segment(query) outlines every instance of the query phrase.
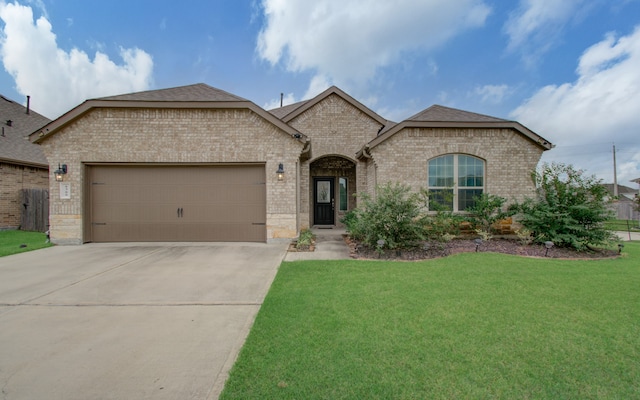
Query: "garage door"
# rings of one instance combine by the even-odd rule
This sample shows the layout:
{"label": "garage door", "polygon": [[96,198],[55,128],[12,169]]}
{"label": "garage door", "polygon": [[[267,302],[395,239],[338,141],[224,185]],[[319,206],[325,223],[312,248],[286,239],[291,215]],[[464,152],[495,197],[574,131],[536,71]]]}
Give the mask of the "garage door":
{"label": "garage door", "polygon": [[84,227],[90,231],[85,240],[96,242],[179,241],[241,241],[266,242],[266,190],[264,165],[149,166],[128,165],[124,166],[89,166],[87,171],[88,217],[89,225]]}

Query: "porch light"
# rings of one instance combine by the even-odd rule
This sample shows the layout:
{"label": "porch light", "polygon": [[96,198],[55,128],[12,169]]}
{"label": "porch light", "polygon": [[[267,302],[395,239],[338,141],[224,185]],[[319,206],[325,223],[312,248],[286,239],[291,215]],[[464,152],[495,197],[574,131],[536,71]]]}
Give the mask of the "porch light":
{"label": "porch light", "polygon": [[63,181],[63,177],[66,173],[67,175],[67,165],[65,164],[60,165],[59,163],[58,168],[58,169],[54,171],[56,181],[59,182]]}
{"label": "porch light", "polygon": [[284,174],[285,172],[283,167],[283,163],[279,163],[278,169],[276,172],[278,181],[283,181],[284,179]]}

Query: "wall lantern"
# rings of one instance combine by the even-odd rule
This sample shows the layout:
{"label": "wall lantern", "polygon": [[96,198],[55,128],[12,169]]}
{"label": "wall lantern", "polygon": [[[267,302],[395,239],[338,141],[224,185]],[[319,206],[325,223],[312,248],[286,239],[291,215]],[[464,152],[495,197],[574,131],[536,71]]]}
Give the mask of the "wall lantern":
{"label": "wall lantern", "polygon": [[59,182],[63,181],[63,177],[66,173],[67,175],[67,165],[65,164],[60,165],[59,163],[58,168],[58,169],[54,171],[56,181]]}
{"label": "wall lantern", "polygon": [[279,163],[278,169],[276,172],[278,181],[283,181],[284,179],[284,174],[285,172],[283,167],[283,163]]}

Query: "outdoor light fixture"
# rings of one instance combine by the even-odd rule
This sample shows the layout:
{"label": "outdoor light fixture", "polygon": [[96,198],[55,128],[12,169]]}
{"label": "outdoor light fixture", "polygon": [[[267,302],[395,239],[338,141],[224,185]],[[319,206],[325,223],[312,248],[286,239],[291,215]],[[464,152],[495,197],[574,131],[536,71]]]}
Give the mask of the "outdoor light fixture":
{"label": "outdoor light fixture", "polygon": [[619,243],[618,246],[619,253],[620,255],[624,247],[624,244],[623,243]]}
{"label": "outdoor light fixture", "polygon": [[284,174],[285,172],[283,167],[283,163],[279,163],[278,169],[276,172],[278,181],[283,181],[284,179]]}
{"label": "outdoor light fixture", "polygon": [[63,181],[63,177],[66,173],[67,175],[67,165],[65,164],[60,165],[59,163],[58,168],[58,169],[54,171],[56,181],[59,182]]}
{"label": "outdoor light fixture", "polygon": [[545,258],[548,254],[548,252],[554,245],[555,244],[551,241],[546,241],[544,245],[545,245],[546,250],[545,251]]}
{"label": "outdoor light fixture", "polygon": [[474,241],[476,247],[475,251],[478,252],[479,247],[482,243],[482,239],[478,238],[474,240]]}

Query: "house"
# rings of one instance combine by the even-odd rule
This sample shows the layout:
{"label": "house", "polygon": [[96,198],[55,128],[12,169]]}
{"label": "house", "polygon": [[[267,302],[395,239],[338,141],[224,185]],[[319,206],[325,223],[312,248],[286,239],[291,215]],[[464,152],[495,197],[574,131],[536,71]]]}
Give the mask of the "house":
{"label": "house", "polygon": [[20,227],[20,222],[23,205],[20,200],[20,189],[40,188],[45,189],[49,188],[48,175],[48,163],[41,146],[35,145],[28,140],[29,134],[50,122],[47,118],[7,98],[0,94],[0,229],[16,229]]}
{"label": "house", "polygon": [[[618,197],[614,196],[615,191],[614,184],[603,184],[609,195],[614,201],[610,204],[610,208],[614,211],[617,219],[624,220],[638,220],[640,217],[640,213],[636,208],[636,201],[639,191],[630,187],[622,185],[617,185]],[[631,182],[636,182],[636,180],[632,180]]]}
{"label": "house", "polygon": [[437,199],[462,212],[478,193],[490,193],[518,201],[535,192],[530,176],[544,151],[553,145],[519,123],[440,106],[431,107],[400,123],[388,121],[337,87],[331,87],[310,100],[267,111],[248,100],[204,84],[192,85],[88,100],[31,135],[32,141],[41,145],[52,167],[61,166],[56,180],[52,170],[50,220],[52,242],[63,244],[121,241],[273,241],[295,238],[301,229],[312,226],[330,227],[341,226],[340,219],[357,205],[356,193],[375,193],[376,186],[388,182],[403,182],[416,188],[427,187]]}

